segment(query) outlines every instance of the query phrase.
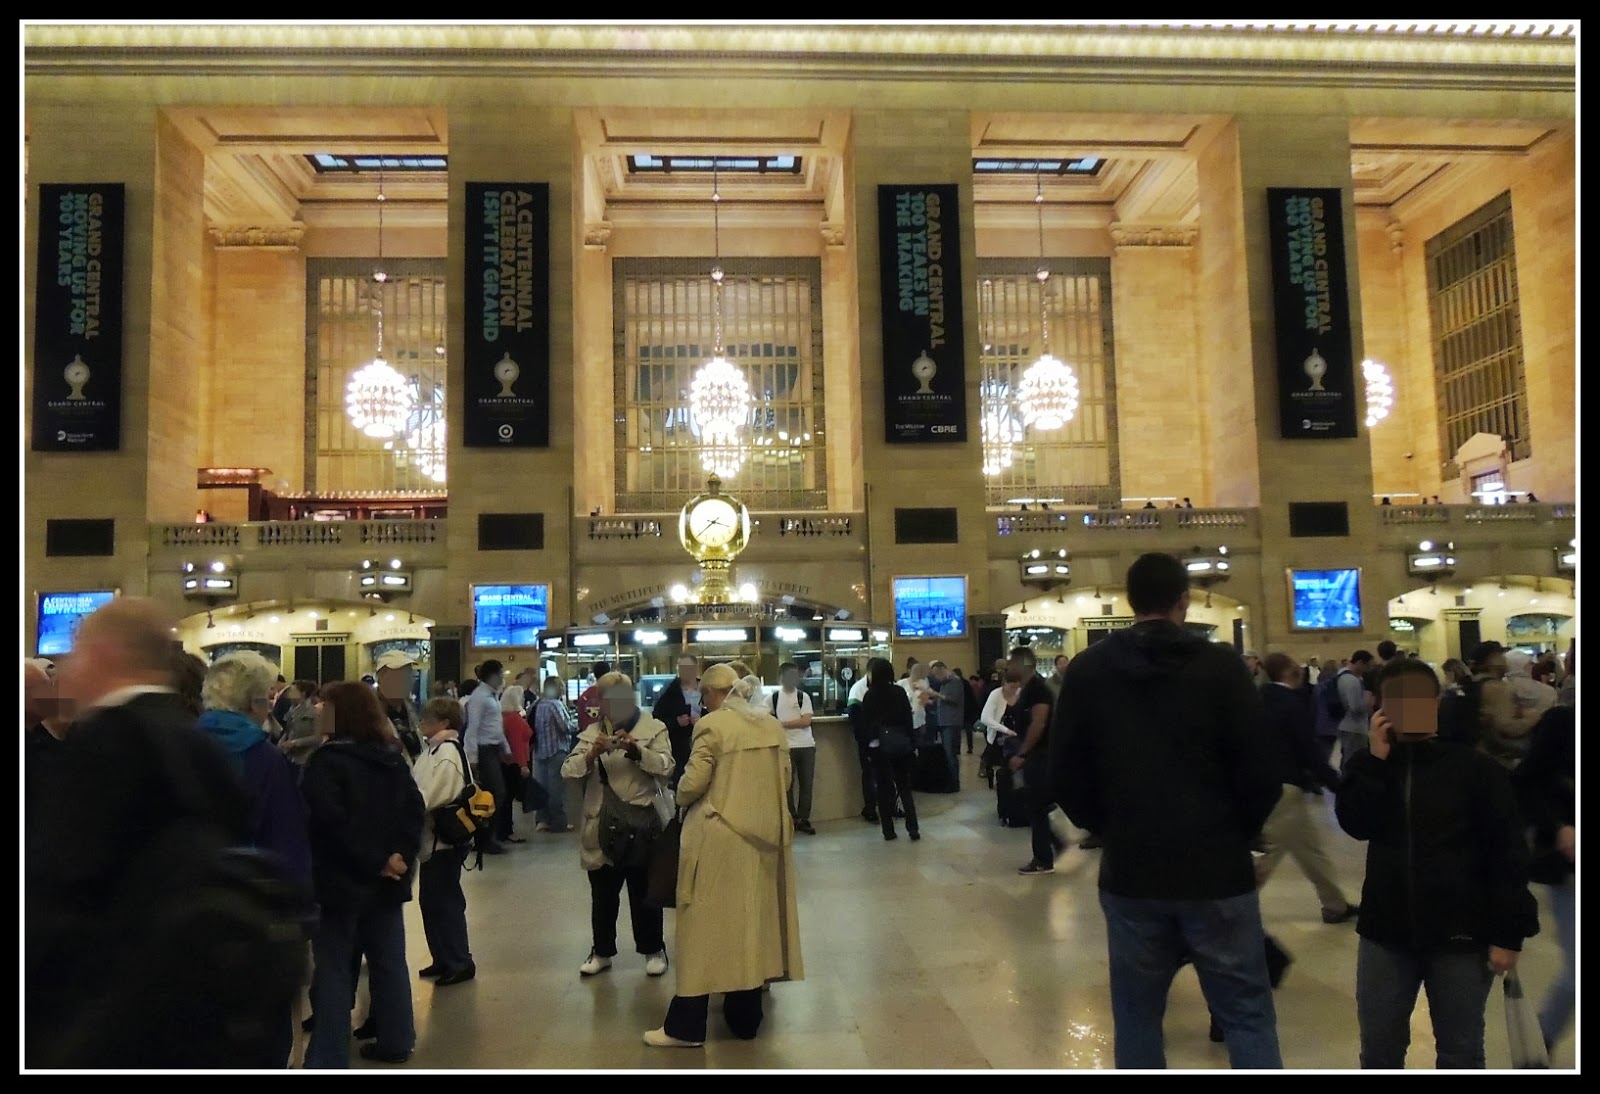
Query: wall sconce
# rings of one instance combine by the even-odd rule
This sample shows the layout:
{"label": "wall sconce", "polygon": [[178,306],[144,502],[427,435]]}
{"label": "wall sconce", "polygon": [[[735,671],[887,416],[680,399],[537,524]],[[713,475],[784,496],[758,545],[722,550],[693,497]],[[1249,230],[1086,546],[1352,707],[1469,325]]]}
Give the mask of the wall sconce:
{"label": "wall sconce", "polygon": [[1457,560],[1453,553],[1453,542],[1438,544],[1424,539],[1419,545],[1418,550],[1408,553],[1408,572],[1413,576],[1422,577],[1432,583],[1442,578],[1447,578],[1453,575]]}
{"label": "wall sconce", "polygon": [[1228,581],[1231,576],[1231,563],[1227,546],[1220,546],[1213,552],[1209,552],[1197,545],[1182,561],[1192,584],[1208,591],[1214,586]]}
{"label": "wall sconce", "polygon": [[214,560],[203,565],[187,562],[182,565],[182,585],[184,598],[204,600],[213,605],[222,600],[237,598],[238,592],[238,577],[231,564],[222,560]]}
{"label": "wall sconce", "polygon": [[1071,571],[1068,551],[1064,547],[1051,551],[1045,551],[1035,548],[1022,556],[1018,563],[1021,584],[1047,591],[1067,587],[1071,582]]}
{"label": "wall sconce", "polygon": [[393,559],[384,564],[371,560],[363,560],[357,575],[358,590],[363,597],[386,601],[394,596],[411,594],[413,588],[411,571],[403,567],[401,560]]}
{"label": "wall sconce", "polygon": [[1556,571],[1561,574],[1570,575],[1575,574],[1577,563],[1576,538],[1574,538],[1567,547],[1554,549]]}

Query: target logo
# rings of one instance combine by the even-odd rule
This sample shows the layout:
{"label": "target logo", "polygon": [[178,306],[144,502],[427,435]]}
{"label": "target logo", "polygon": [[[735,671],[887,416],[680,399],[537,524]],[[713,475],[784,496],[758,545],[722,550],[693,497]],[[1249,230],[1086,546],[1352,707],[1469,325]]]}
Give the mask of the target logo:
{"label": "target logo", "polygon": [[512,425],[508,424],[503,424],[498,429],[498,435],[501,440],[508,441],[512,439],[514,435],[514,429]]}

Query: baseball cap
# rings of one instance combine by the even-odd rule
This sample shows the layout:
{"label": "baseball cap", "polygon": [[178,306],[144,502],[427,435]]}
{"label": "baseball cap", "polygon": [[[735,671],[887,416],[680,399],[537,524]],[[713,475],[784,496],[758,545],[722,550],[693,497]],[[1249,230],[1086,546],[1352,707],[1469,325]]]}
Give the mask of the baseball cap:
{"label": "baseball cap", "polygon": [[396,669],[412,666],[417,663],[416,659],[409,654],[401,650],[393,650],[382,655],[375,664],[375,670]]}

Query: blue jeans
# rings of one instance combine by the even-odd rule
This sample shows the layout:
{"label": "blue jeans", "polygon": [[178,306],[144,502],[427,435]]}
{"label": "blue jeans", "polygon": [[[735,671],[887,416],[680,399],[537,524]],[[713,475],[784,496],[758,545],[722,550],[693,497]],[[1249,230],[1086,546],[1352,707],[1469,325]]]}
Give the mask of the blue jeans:
{"label": "blue jeans", "polygon": [[415,1036],[410,981],[405,954],[403,904],[370,902],[360,909],[323,909],[312,947],[316,969],[313,1004],[316,1021],[306,1055],[305,1068],[348,1068],[352,1030],[350,1016],[355,985],[351,973],[353,956],[364,953],[368,962],[371,1002],[371,1017],[378,1034],[378,1044],[385,1053],[408,1053],[414,1048]]}
{"label": "blue jeans", "polygon": [[1186,957],[1193,961],[1209,1009],[1224,1032],[1233,1069],[1273,1069],[1282,1067],[1257,892],[1215,900],[1166,900],[1123,897],[1101,890],[1099,895],[1107,926],[1114,1036],[1114,1058],[1116,1068],[1162,1069],[1166,1066],[1162,1023],[1172,980]]}
{"label": "blue jeans", "polygon": [[1575,910],[1575,877],[1569,876],[1563,884],[1547,886],[1551,905],[1551,913],[1562,955],[1562,971],[1556,982],[1552,984],[1539,1012],[1539,1023],[1545,1040],[1551,1044],[1564,1033],[1572,1017],[1575,1000],[1575,953],[1576,933]]}
{"label": "blue jeans", "polygon": [[957,724],[940,727],[941,744],[948,760],[952,790],[959,790],[959,766],[961,726]]}
{"label": "blue jeans", "polygon": [[536,762],[534,774],[547,793],[546,807],[537,813],[538,822],[546,824],[552,832],[564,832],[568,824],[565,807],[567,789],[560,770],[566,758],[565,754],[559,753]]}
{"label": "blue jeans", "polygon": [[1485,1010],[1494,976],[1489,968],[1485,949],[1462,952],[1415,952],[1361,938],[1359,943],[1356,976],[1356,999],[1360,1038],[1360,1066],[1364,1069],[1403,1069],[1409,1044],[1411,1019],[1419,986],[1426,990],[1437,1049],[1437,1069],[1484,1069]]}

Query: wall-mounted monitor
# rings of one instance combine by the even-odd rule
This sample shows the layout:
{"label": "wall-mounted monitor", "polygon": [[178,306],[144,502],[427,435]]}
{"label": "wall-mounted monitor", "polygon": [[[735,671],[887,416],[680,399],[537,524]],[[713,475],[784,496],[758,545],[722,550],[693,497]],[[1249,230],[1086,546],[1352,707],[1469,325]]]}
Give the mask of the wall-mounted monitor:
{"label": "wall-mounted monitor", "polygon": [[1287,574],[1291,611],[1291,626],[1295,631],[1359,631],[1362,627],[1362,609],[1360,595],[1360,568],[1337,568],[1333,569],[1288,569]]}
{"label": "wall-mounted monitor", "polygon": [[115,591],[96,590],[92,591],[58,592],[44,593],[39,595],[37,656],[54,657],[69,653],[73,647],[75,634],[83,619],[116,597]]}
{"label": "wall-mounted monitor", "polygon": [[472,585],[473,625],[473,643],[475,647],[531,647],[536,645],[541,631],[548,627],[549,586],[545,584],[526,584],[522,585]]}
{"label": "wall-mounted monitor", "polygon": [[892,584],[896,636],[902,638],[939,638],[962,637],[966,634],[967,608],[967,579],[963,576],[930,576],[926,577],[894,577]]}

